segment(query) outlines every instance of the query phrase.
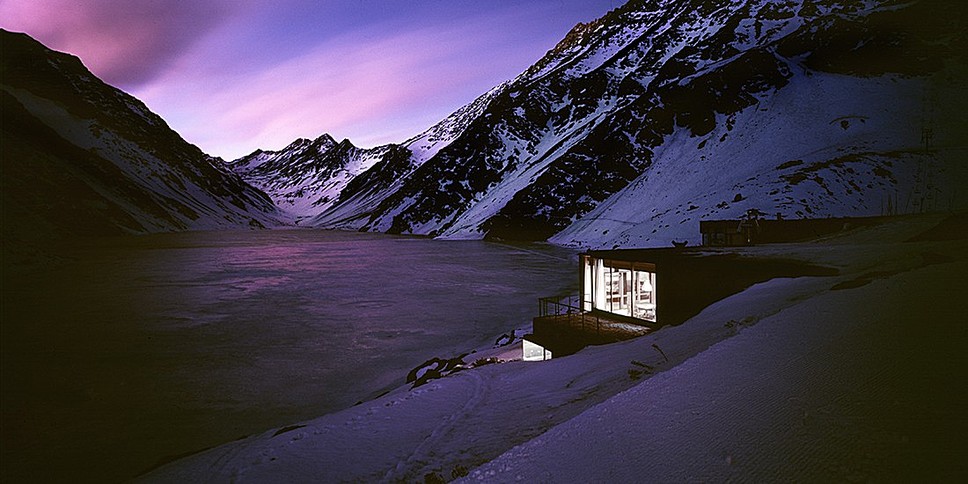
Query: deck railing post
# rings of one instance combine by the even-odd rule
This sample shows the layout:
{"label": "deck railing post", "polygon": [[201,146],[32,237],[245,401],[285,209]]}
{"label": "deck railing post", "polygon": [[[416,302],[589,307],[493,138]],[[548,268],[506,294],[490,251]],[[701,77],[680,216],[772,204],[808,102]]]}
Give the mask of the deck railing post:
{"label": "deck railing post", "polygon": [[[573,330],[579,332],[573,337],[580,338],[588,338],[588,344],[600,344],[606,340],[602,330],[603,323],[601,315],[605,315],[605,321],[607,325],[608,341],[616,341],[634,337],[635,330],[628,330],[624,328],[611,326],[616,319],[620,323],[624,321],[617,314],[614,318],[606,313],[600,313],[594,309],[586,310],[580,295],[568,295],[539,298],[539,316],[548,318],[551,323],[561,330]],[[648,331],[655,327],[655,323],[643,324]],[[590,330],[593,323],[595,331],[594,336]],[[579,305],[575,307],[575,300]]]}

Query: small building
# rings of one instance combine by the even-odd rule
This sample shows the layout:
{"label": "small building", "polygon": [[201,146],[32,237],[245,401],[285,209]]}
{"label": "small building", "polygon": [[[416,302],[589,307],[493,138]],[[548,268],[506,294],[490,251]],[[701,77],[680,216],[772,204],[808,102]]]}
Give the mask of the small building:
{"label": "small building", "polygon": [[694,316],[712,303],[739,292],[756,283],[779,277],[795,277],[809,275],[834,275],[835,270],[794,260],[757,255],[752,248],[717,249],[703,248],[655,248],[588,251],[579,255],[578,274],[579,294],[544,298],[539,301],[539,316],[533,319],[533,332],[525,337],[525,360],[538,360],[571,354],[588,345],[605,344],[641,336],[663,326],[679,324]]}
{"label": "small building", "polygon": [[774,219],[761,218],[761,213],[752,211],[745,218],[734,220],[700,220],[700,230],[703,246],[712,247],[731,247],[770,243],[786,243],[813,239],[849,229],[883,222],[886,217],[850,217],[811,219],[783,219],[778,216]]}

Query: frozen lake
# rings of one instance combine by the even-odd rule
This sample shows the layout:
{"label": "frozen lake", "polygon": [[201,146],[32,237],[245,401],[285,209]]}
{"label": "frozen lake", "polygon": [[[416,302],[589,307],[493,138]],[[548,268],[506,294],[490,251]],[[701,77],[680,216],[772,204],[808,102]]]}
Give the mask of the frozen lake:
{"label": "frozen lake", "polygon": [[572,252],[548,245],[512,245],[310,230],[166,234],[101,241],[72,248],[62,260],[3,271],[3,479],[116,481],[130,478],[165,459],[344,408],[401,384],[410,369],[434,356],[450,357],[492,342],[498,335],[527,324],[537,311],[537,298],[577,289]]}

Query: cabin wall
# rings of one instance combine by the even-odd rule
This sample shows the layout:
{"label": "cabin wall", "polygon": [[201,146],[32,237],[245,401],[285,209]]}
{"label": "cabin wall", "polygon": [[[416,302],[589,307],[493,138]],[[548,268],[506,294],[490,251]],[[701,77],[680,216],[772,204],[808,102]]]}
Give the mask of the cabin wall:
{"label": "cabin wall", "polygon": [[836,275],[837,271],[831,268],[816,266],[792,260],[754,260],[728,256],[678,260],[663,266],[662,284],[659,288],[659,298],[662,302],[658,314],[660,325],[677,325],[693,317],[715,302],[740,292],[755,284],[779,277],[822,276]]}

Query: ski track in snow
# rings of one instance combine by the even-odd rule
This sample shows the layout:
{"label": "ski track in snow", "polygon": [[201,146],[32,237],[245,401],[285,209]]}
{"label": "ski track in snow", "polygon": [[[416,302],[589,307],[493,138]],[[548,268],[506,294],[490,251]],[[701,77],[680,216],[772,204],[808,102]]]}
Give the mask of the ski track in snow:
{"label": "ski track in snow", "polygon": [[385,482],[398,481],[414,476],[408,476],[408,472],[420,464],[425,464],[432,461],[433,450],[438,447],[442,439],[449,433],[459,429],[464,420],[483,402],[487,391],[487,383],[476,371],[464,371],[460,376],[470,379],[474,388],[473,393],[459,409],[445,418],[414,450],[406,459],[402,460],[389,472],[384,477]]}

